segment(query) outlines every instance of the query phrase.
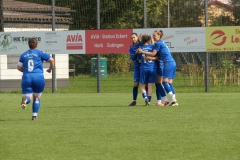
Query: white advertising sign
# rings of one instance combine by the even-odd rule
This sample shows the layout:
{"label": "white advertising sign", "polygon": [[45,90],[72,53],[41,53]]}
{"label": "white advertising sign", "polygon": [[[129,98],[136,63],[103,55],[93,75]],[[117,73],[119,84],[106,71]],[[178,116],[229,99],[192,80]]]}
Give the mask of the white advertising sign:
{"label": "white advertising sign", "polygon": [[147,34],[152,35],[155,30],[162,30],[164,35],[162,39],[168,46],[171,52],[206,52],[205,33],[205,27],[195,27],[191,28],[159,28],[139,29],[133,29],[133,33],[134,32],[138,34]]}
{"label": "white advertising sign", "polygon": [[76,31],[57,31],[35,32],[0,32],[0,54],[8,55],[9,54],[21,54],[27,50],[29,49],[28,44],[28,39],[35,37],[38,41],[38,49],[44,51],[49,54],[85,54],[86,47],[85,42],[85,31],[81,31],[80,30]]}

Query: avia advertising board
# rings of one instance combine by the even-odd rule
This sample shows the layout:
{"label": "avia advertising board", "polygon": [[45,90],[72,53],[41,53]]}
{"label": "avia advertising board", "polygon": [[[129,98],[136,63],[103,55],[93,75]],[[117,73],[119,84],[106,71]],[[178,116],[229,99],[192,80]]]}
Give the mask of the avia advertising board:
{"label": "avia advertising board", "polygon": [[105,53],[128,53],[129,47],[131,44],[131,34],[133,30],[131,29],[114,29],[112,30],[86,30],[86,53],[88,54]]}

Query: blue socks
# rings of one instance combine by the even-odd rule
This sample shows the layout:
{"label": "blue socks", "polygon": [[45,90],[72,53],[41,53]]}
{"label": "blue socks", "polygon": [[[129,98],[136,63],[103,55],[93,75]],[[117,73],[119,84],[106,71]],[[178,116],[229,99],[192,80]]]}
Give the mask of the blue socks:
{"label": "blue socks", "polygon": [[157,100],[161,100],[162,97],[160,93],[159,86],[161,84],[157,83],[155,84],[156,88],[156,94]]}
{"label": "blue socks", "polygon": [[40,99],[38,98],[34,98],[32,106],[32,109],[33,113],[38,113],[40,106]]}
{"label": "blue socks", "polygon": [[29,104],[31,101],[31,100],[27,95],[26,98],[27,102],[25,103]]}
{"label": "blue socks", "polygon": [[163,85],[167,93],[171,92],[172,91],[170,86],[167,82],[163,82]]}
{"label": "blue socks", "polygon": [[142,93],[142,96],[145,100],[145,98],[149,98],[148,99],[150,103],[152,96],[148,96],[147,93]]}
{"label": "blue socks", "polygon": [[145,99],[146,98],[148,98],[147,93],[142,93],[142,97]]}
{"label": "blue socks", "polygon": [[149,103],[150,101],[151,103],[151,100],[152,96],[148,96]]}
{"label": "blue socks", "polygon": [[165,97],[166,95],[165,91],[162,85],[163,84],[157,84],[158,89],[162,97]]}
{"label": "blue socks", "polygon": [[137,99],[138,91],[138,87],[135,87],[134,85],[133,90],[133,100],[136,100]]}
{"label": "blue socks", "polygon": [[173,94],[175,94],[175,91],[173,86],[172,83],[169,83],[169,85]]}

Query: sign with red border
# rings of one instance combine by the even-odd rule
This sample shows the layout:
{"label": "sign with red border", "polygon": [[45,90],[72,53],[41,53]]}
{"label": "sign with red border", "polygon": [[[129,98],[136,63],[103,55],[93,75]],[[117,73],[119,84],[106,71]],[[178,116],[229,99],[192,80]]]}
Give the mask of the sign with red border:
{"label": "sign with red border", "polygon": [[131,40],[130,36],[133,31],[132,29],[114,29],[112,30],[86,30],[85,34],[86,42],[86,53],[89,54],[94,54],[99,53],[103,54],[112,53],[128,53],[129,47],[131,44]]}

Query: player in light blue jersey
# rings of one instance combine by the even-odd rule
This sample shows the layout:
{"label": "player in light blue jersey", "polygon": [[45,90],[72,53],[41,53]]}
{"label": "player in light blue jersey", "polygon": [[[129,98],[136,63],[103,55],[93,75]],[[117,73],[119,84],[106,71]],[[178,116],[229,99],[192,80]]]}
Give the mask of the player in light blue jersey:
{"label": "player in light blue jersey", "polygon": [[[151,101],[152,95],[152,87],[156,80],[156,64],[154,61],[150,60],[146,60],[145,54],[139,54],[139,56],[138,56],[141,63],[140,70],[140,79],[142,95],[144,99],[147,106],[149,106]],[[141,50],[145,51],[146,52],[152,52],[154,48],[154,45],[150,43],[151,39],[151,36],[149,35],[143,35],[142,38],[142,45],[140,46]],[[148,91],[146,91],[146,83],[147,85]]]}
{"label": "player in light blue jersey", "polygon": [[43,72],[43,61],[49,62],[50,64],[49,69],[46,71],[50,74],[54,66],[54,59],[52,58],[46,53],[37,49],[38,45],[38,41],[34,38],[30,38],[32,39],[29,39],[28,44],[30,49],[23,53],[20,57],[17,68],[20,72],[23,72],[21,85],[22,89],[22,93],[23,95],[21,105],[23,109],[25,109],[27,104],[29,104],[32,100],[33,97],[32,110],[33,114],[32,115],[32,120],[36,120],[37,119],[37,115],[40,107],[40,98],[44,89],[45,85],[45,82]]}
{"label": "player in light blue jersey", "polygon": [[139,40],[137,33],[132,33],[131,36],[132,44],[129,49],[129,53],[132,60],[133,62],[134,60],[134,73],[133,77],[134,81],[133,92],[133,99],[132,103],[129,104],[129,106],[135,106],[137,102],[136,103],[138,92],[139,81],[140,75],[140,64],[138,60],[137,59],[137,54],[136,52],[141,44],[141,42]]}
{"label": "player in light blue jersey", "polygon": [[167,45],[161,39],[163,36],[163,31],[161,30],[156,30],[155,32],[154,30],[153,37],[155,41],[156,41],[154,50],[152,51],[154,52],[146,52],[142,50],[139,50],[139,52],[147,55],[153,56],[159,53],[160,57],[160,59],[163,63],[163,85],[166,91],[170,97],[171,99],[169,106],[178,106],[178,104],[175,96],[175,92],[174,88],[172,84],[175,77],[176,67],[176,63],[171,54],[169,50]]}

